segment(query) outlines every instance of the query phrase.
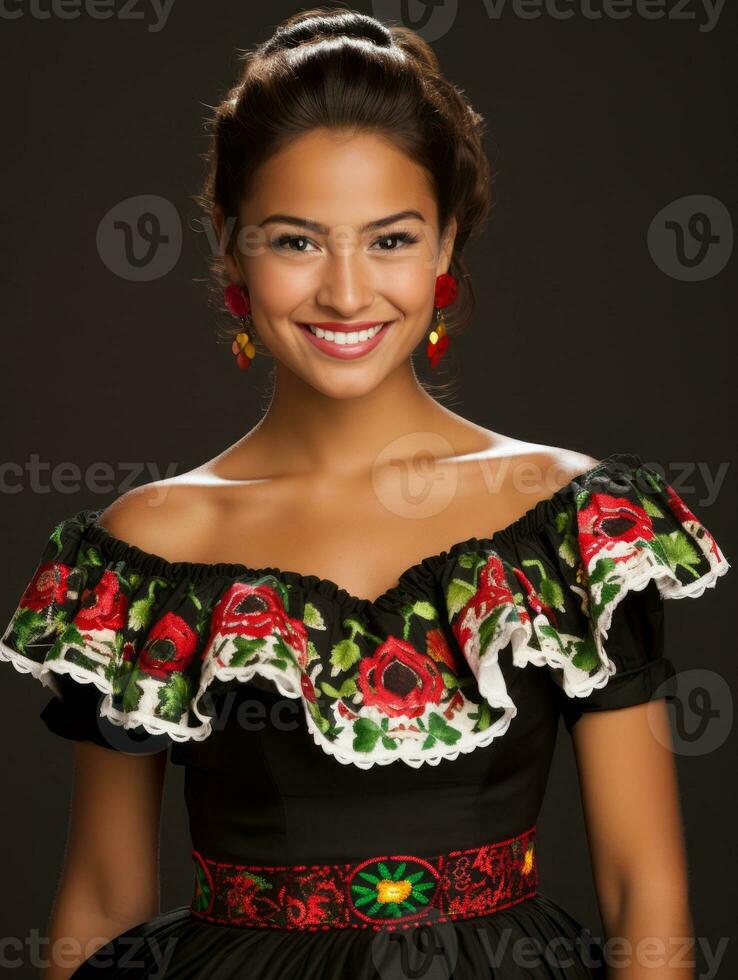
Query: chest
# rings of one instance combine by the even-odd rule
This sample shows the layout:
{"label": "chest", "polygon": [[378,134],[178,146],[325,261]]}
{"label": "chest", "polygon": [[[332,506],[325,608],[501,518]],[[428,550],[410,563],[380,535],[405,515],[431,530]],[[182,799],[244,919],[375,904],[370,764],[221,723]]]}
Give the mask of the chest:
{"label": "chest", "polygon": [[512,488],[498,485],[492,492],[479,471],[456,467],[454,471],[435,468],[424,473],[424,478],[401,470],[392,478],[338,484],[293,480],[249,489],[247,494],[213,508],[204,561],[229,561],[253,568],[275,568],[325,580],[362,599],[373,600],[395,585],[405,571],[471,537],[485,537],[518,517],[533,502]]}

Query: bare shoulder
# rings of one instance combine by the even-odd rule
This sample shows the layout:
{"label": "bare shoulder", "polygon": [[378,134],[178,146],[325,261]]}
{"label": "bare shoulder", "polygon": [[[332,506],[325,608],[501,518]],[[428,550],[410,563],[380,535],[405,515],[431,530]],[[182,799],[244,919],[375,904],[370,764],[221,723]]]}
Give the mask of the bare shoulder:
{"label": "bare shoulder", "polygon": [[580,451],[554,447],[545,447],[541,454],[544,464],[548,466],[551,473],[556,475],[553,479],[560,482],[560,486],[564,486],[576,477],[592,469],[602,461]]}
{"label": "bare shoulder", "polygon": [[490,459],[495,459],[504,464],[504,469],[509,475],[513,484],[528,480],[541,483],[542,493],[554,491],[568,484],[571,480],[597,466],[601,461],[583,452],[544,444],[532,443],[493,433],[488,433],[495,438],[490,443]]}
{"label": "bare shoulder", "polygon": [[514,489],[522,495],[527,507],[531,507],[543,499],[548,499],[559,490],[569,484],[573,479],[594,468],[601,461],[585,453],[553,446],[525,444],[515,455],[509,476]]}
{"label": "bare shoulder", "polygon": [[215,502],[207,487],[180,477],[151,483],[127,491],[106,508],[100,516],[99,523],[114,536],[145,551],[165,558],[170,561],[187,561],[198,552],[201,541],[206,540]]}

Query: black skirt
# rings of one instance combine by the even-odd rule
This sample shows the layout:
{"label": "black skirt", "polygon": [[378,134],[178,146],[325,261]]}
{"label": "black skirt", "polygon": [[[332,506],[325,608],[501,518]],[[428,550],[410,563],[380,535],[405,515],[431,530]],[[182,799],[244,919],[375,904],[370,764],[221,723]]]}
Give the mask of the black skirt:
{"label": "black skirt", "polygon": [[171,910],[116,937],[87,959],[72,975],[73,980],[163,978],[174,980],[352,980],[403,980],[412,976],[430,980],[479,980],[498,977],[507,980],[551,980],[606,977],[602,947],[578,921],[540,891],[536,896],[486,916],[424,925],[403,933],[341,929],[315,932],[228,926],[200,921],[187,906]]}

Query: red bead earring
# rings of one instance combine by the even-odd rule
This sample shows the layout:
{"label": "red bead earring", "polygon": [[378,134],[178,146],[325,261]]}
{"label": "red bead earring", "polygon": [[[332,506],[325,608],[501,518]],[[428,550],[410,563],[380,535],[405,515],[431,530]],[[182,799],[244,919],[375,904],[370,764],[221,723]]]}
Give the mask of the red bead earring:
{"label": "red bead earring", "polygon": [[435,369],[440,359],[449,347],[450,339],[446,332],[446,325],[442,310],[456,300],[458,292],[456,279],[450,273],[445,273],[438,276],[436,281],[434,302],[435,306],[435,317],[436,323],[429,333],[426,351],[431,367]]}
{"label": "red bead earring", "polygon": [[240,285],[230,284],[224,289],[224,302],[229,311],[241,320],[242,329],[236,336],[232,344],[232,350],[239,368],[246,369],[250,366],[255,354],[255,350],[247,330],[252,328],[252,323],[249,298]]}

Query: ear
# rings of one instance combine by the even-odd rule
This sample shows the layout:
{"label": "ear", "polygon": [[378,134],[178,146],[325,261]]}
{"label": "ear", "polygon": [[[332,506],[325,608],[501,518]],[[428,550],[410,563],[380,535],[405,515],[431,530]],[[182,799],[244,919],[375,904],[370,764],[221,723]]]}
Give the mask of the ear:
{"label": "ear", "polygon": [[441,243],[437,273],[439,275],[448,272],[451,262],[458,225],[456,218],[452,216],[447,225],[444,231]]}
{"label": "ear", "polygon": [[218,253],[224,264],[229,278],[233,283],[243,285],[243,279],[237,263],[232,254],[225,251],[228,241],[232,234],[235,217],[226,220],[223,210],[219,204],[214,204],[211,217]]}

